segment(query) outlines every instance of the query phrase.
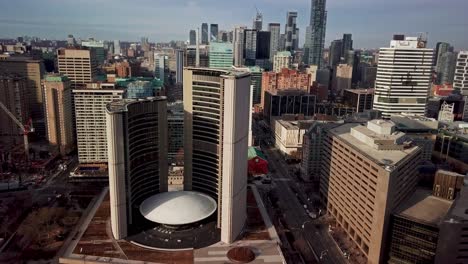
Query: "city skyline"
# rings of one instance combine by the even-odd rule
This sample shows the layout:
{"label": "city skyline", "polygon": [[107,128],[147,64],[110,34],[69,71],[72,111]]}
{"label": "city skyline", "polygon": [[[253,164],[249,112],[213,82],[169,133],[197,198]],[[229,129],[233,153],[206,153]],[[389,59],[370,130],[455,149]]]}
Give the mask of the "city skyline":
{"label": "city skyline", "polygon": [[[231,30],[237,25],[250,25],[256,13],[254,3],[264,16],[264,26],[271,22],[281,23],[282,30],[287,11],[298,11],[299,47],[303,47],[310,11],[310,1],[304,0],[283,1],[275,0],[263,0],[252,3],[244,0],[233,2],[222,2],[210,0],[188,1],[161,1],[157,3],[147,0],[140,0],[135,3],[122,0],[113,1],[105,0],[94,1],[84,0],[78,3],[49,0],[38,2],[30,0],[19,0],[13,5],[8,5],[0,10],[0,24],[4,25],[0,38],[12,38],[23,35],[37,36],[41,38],[58,39],[65,39],[68,34],[72,34],[83,39],[94,37],[98,39],[116,39],[134,41],[143,36],[148,36],[151,42],[163,42],[173,40],[188,40],[188,30],[200,27],[203,22],[219,24],[220,29]],[[429,32],[429,46],[434,46],[437,41],[450,40],[456,50],[468,49],[468,38],[463,30],[468,24],[468,20],[463,12],[468,6],[468,2],[460,0],[439,1],[431,0],[417,0],[410,3],[401,0],[389,1],[378,0],[374,1],[367,0],[363,1],[351,0],[343,3],[336,0],[329,0],[327,4],[328,18],[325,46],[345,33],[353,33],[356,48],[376,48],[388,45],[388,37],[396,33],[407,33],[413,35],[422,32]],[[429,15],[438,19],[426,19]],[[175,20],[173,14],[180,14]],[[170,25],[158,27],[158,25]]]}

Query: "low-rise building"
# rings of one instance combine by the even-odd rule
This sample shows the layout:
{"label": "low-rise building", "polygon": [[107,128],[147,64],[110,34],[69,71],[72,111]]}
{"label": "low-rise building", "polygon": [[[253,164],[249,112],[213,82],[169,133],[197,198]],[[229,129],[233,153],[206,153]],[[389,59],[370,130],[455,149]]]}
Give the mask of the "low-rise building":
{"label": "low-rise building", "polygon": [[312,121],[298,120],[274,119],[272,123],[272,130],[275,134],[275,143],[276,147],[280,150],[286,159],[301,160],[302,158],[302,148],[304,135],[307,129],[312,125]]}

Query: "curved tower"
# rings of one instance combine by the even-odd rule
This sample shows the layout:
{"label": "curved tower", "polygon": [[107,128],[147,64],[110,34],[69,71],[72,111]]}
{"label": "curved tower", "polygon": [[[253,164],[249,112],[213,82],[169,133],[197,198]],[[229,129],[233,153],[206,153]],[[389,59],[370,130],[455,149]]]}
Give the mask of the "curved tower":
{"label": "curved tower", "polygon": [[144,219],[138,208],[144,200],[158,193],[167,191],[167,111],[166,97],[151,97],[146,99],[133,100],[127,99],[112,102],[107,105],[106,110],[108,153],[110,199],[112,230],[115,239],[124,238],[136,232]]}
{"label": "curved tower", "polygon": [[188,191],[198,191],[209,195],[218,202],[218,225],[221,229],[221,241],[228,243],[233,242],[242,230],[246,217],[247,160],[248,135],[250,104],[250,73],[202,68],[185,68],[184,73],[184,109],[185,113],[184,128],[184,155],[185,159],[184,180],[184,189]]}

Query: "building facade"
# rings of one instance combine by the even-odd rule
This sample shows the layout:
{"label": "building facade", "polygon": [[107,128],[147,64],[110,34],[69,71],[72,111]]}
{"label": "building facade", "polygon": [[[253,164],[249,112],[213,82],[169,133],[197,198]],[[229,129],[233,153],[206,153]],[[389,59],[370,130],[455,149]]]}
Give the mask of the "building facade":
{"label": "building facade", "polygon": [[219,41],[218,40],[218,24],[210,24],[210,43],[213,42]]}
{"label": "building facade", "polygon": [[144,221],[139,209],[142,202],[146,199],[161,192],[166,192],[168,188],[167,141],[167,108],[166,97],[157,97],[140,101],[127,99],[110,102],[105,108],[105,120],[107,131],[106,142],[108,146],[109,168],[109,184],[111,219],[111,229],[115,239],[121,239],[140,231],[141,226]]}
{"label": "building facade", "polygon": [[190,30],[189,33],[189,45],[196,45],[197,40],[196,31],[194,30]]}
{"label": "building facade", "polygon": [[245,123],[249,118],[250,107],[248,98],[250,98],[250,73],[198,68],[185,68],[184,73],[184,109],[185,113],[184,132],[184,157],[185,161],[184,180],[184,189],[188,191],[198,191],[209,195],[218,202],[217,224],[221,229],[221,242],[232,243],[243,229],[246,218],[246,205],[248,134],[249,126]]}
{"label": "building facade", "polygon": [[45,98],[45,107],[47,130],[47,136],[49,143],[53,146],[57,147],[58,152],[63,156],[65,156],[74,150],[74,142],[75,140],[73,130],[73,118],[72,111],[73,107],[72,98],[72,93],[70,80],[64,76],[56,76],[50,75],[45,78],[43,85]]}
{"label": "building facade", "polygon": [[299,30],[297,27],[297,19],[298,13],[294,11],[288,11],[287,14],[285,28],[285,50],[288,51],[293,52],[298,48],[299,34]]}
{"label": "building facade", "polygon": [[374,264],[383,263],[385,258],[385,251],[388,241],[386,231],[389,225],[390,213],[409,195],[414,191],[418,182],[418,168],[420,151],[419,147],[408,145],[405,141],[405,133],[395,132],[394,122],[381,120],[372,120],[365,126],[358,123],[348,123],[329,130],[325,139],[320,182],[320,195],[329,212],[367,259],[368,263]]}
{"label": "building facade", "polygon": [[74,49],[62,49],[57,49],[57,56],[58,70],[60,74],[67,76],[71,80],[72,88],[75,88],[81,86],[85,86],[86,83],[91,83],[95,81],[97,76],[97,62],[94,50]]}
{"label": "building facade", "polygon": [[460,91],[462,95],[467,96],[468,96],[468,51],[461,51],[458,55],[455,72],[455,75],[453,83],[453,88],[456,90]]}
{"label": "building facade", "polygon": [[176,83],[182,83],[183,81],[183,76],[184,58],[185,58],[184,51],[182,50],[177,50],[176,53]]}
{"label": "building facade", "polygon": [[209,67],[211,68],[226,69],[230,69],[233,65],[233,46],[231,43],[213,42],[209,44]]}
{"label": "building facade", "polygon": [[269,23],[268,26],[268,30],[270,33],[270,55],[269,57],[271,62],[273,62],[274,57],[280,49],[280,35],[281,35],[280,31],[281,31],[279,23]]}
{"label": "building facade", "polygon": [[245,33],[246,27],[237,27],[234,29],[233,38],[234,60],[234,65],[236,66],[240,66],[244,65],[244,49]]}
{"label": "building facade", "polygon": [[426,40],[420,37],[406,37],[406,40],[392,40],[389,48],[381,48],[379,54],[379,58],[375,88],[374,103],[374,109],[382,112],[383,116],[389,117],[393,114],[407,113],[424,115],[427,99],[429,95],[432,76],[433,50],[426,47]]}
{"label": "building facade", "polygon": [[39,60],[33,60],[32,58],[24,57],[4,57],[0,54],[0,73],[17,77],[25,77],[27,82],[26,90],[24,92],[24,99],[28,105],[27,107],[33,122],[36,132],[45,136],[44,113],[44,104],[43,100],[44,96],[41,84],[41,80],[44,73],[44,68],[43,63]]}
{"label": "building facade", "polygon": [[167,110],[168,128],[168,155],[169,163],[179,163],[183,159],[184,127],[184,113],[183,104],[180,100],[172,103],[168,104]]}
{"label": "building facade", "polygon": [[441,85],[452,84],[453,84],[455,74],[455,70],[457,62],[457,54],[449,51],[441,55],[438,61],[437,83]]}
{"label": "building facade", "polygon": [[[28,92],[28,80],[24,77],[10,74],[8,75],[0,75],[0,102],[14,115],[17,120],[23,124],[27,124],[30,117],[29,105],[27,100]],[[5,113],[3,109],[0,109],[0,121],[2,125],[0,127],[0,139],[5,145],[10,144],[20,144],[23,140],[22,136],[23,132],[13,120]]]}
{"label": "building facade", "polygon": [[201,44],[204,45],[208,45],[209,43],[209,39],[208,24],[206,23],[202,23],[201,28]]}
{"label": "building facade", "polygon": [[277,73],[281,72],[282,69],[287,68],[285,69],[290,69],[292,65],[292,56],[290,51],[285,51],[281,52],[277,52],[274,56],[273,65],[273,71]]}
{"label": "building facade", "polygon": [[348,90],[344,90],[344,96],[343,94],[344,103],[348,106],[356,109],[356,112],[363,112],[366,110],[371,110],[373,107],[373,101],[374,89],[346,89]]}
{"label": "building facade", "polygon": [[86,88],[73,89],[75,116],[78,156],[79,163],[108,163],[107,134],[106,123],[105,119],[106,113],[106,105],[112,101],[124,98],[124,90],[115,88],[115,84],[105,84],[93,83],[87,84]]}

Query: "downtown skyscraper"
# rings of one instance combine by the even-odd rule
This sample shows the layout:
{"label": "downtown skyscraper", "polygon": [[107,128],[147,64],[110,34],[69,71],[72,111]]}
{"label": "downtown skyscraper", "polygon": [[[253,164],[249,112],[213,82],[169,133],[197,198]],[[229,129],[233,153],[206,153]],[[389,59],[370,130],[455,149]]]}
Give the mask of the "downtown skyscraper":
{"label": "downtown skyscraper", "polygon": [[298,48],[298,36],[299,30],[297,27],[297,19],[298,13],[294,11],[288,11],[287,16],[285,28],[285,49],[292,52]]}
{"label": "downtown skyscraper", "polygon": [[310,65],[317,65],[320,69],[323,65],[323,52],[325,40],[326,24],[327,15],[326,6],[326,0],[311,0],[311,10],[310,21],[309,25],[306,30],[306,37],[304,47],[304,63]]}

